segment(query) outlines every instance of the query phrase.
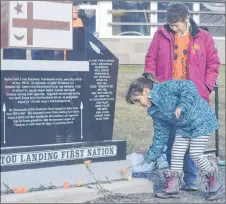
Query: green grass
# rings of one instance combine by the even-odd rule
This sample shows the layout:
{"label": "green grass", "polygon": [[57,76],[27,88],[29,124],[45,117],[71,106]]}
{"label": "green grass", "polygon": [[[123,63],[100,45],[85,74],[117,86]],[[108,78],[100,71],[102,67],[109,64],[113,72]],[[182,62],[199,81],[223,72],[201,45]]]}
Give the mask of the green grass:
{"label": "green grass", "polygon": [[[143,66],[120,66],[119,68],[118,81],[116,103],[115,119],[114,130],[114,139],[127,140],[128,147],[127,151],[128,153],[137,152],[144,152],[149,146],[151,144],[153,132],[152,121],[151,117],[148,117],[145,109],[141,107],[134,106],[126,104],[124,97],[123,97],[129,83],[135,78],[140,76],[143,72]],[[221,157],[225,158],[225,66],[221,66],[220,72],[218,80],[219,88],[219,120],[220,126],[219,130],[220,140],[220,153]],[[208,148],[214,148],[215,143],[214,140],[214,133],[210,138],[208,144]],[[211,105],[214,109],[214,91],[211,95]]]}

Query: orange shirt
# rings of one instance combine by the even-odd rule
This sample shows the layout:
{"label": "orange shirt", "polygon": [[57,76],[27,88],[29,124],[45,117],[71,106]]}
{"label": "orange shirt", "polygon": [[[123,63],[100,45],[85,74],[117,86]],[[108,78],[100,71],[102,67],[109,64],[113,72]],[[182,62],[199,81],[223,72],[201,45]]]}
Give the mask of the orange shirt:
{"label": "orange shirt", "polygon": [[[74,27],[83,27],[83,24],[81,19],[80,18],[76,18],[78,19],[73,20],[72,25]],[[66,50],[64,50],[64,61],[66,61]]]}
{"label": "orange shirt", "polygon": [[83,24],[81,19],[80,18],[76,18],[78,19],[73,20],[73,25],[72,23],[73,27],[83,27]]}
{"label": "orange shirt", "polygon": [[188,48],[190,39],[190,35],[188,32],[185,36],[181,37],[180,37],[177,35],[175,35],[174,53],[174,62],[173,75],[173,79],[188,79]]}

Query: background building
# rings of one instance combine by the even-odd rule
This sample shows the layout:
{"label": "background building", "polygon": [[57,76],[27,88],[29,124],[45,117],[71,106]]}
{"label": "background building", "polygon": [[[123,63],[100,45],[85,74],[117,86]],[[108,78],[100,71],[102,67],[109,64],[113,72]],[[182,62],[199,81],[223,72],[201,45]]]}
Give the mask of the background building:
{"label": "background building", "polygon": [[[160,0],[127,1],[123,0],[117,0],[109,1],[104,0],[100,1],[79,1],[80,8],[84,10],[87,17],[86,23],[90,31],[100,39],[119,59],[121,64],[144,64],[144,58],[153,35],[157,28],[165,23],[165,13],[169,2],[175,2],[175,0],[168,1]],[[225,64],[225,0],[182,0],[179,2],[183,2],[190,8],[191,16],[199,26],[206,26],[214,37],[215,42],[219,52],[220,59],[222,64]]]}
{"label": "background building", "polygon": [[[119,58],[119,64],[144,64],[144,59],[153,35],[158,28],[165,23],[165,16],[167,7],[170,2],[178,2],[179,0],[136,0],[132,1],[120,0],[114,0],[110,1],[106,0],[92,0],[90,1],[74,0],[80,7],[85,24],[92,33]],[[180,0],[180,2],[184,2],[189,7],[191,15],[198,25],[207,27],[213,36],[219,53],[221,64],[225,64],[225,0]],[[27,58],[30,59],[30,50],[27,50]]]}

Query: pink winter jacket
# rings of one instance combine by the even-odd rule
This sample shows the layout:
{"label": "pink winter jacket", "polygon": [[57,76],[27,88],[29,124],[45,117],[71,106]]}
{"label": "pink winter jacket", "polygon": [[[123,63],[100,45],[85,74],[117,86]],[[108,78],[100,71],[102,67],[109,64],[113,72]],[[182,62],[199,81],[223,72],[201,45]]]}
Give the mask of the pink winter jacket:
{"label": "pink winter jacket", "polygon": [[[209,96],[214,87],[218,75],[218,71],[220,63],[213,39],[211,35],[206,31],[197,27],[196,23],[190,18],[191,28],[191,39],[189,44],[188,53],[189,75],[189,79],[193,81],[196,85],[199,91],[199,94],[207,101],[209,101]],[[174,61],[174,34],[169,25],[165,25],[157,30],[150,44],[147,54],[145,58],[145,72],[152,72],[157,78],[161,82],[166,81],[172,79],[172,73]]]}

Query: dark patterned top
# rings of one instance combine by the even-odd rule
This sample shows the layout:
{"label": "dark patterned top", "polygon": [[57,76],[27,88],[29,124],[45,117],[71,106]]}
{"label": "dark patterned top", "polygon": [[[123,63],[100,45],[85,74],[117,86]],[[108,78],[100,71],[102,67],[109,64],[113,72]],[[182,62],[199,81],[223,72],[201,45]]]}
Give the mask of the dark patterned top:
{"label": "dark patterned top", "polygon": [[[176,122],[176,136],[182,136],[188,138],[193,138],[201,136],[209,136],[212,132],[218,128],[218,122],[216,117],[210,105],[198,94],[198,90],[193,82],[189,80],[171,80],[160,84],[154,85],[149,96],[153,106],[147,110],[148,114],[153,118],[154,131],[153,142],[149,149],[145,160],[149,163],[157,160],[161,155],[164,148],[167,144],[169,133],[169,129],[171,124]],[[182,110],[180,118],[176,120],[175,113],[176,108],[181,108]]]}

